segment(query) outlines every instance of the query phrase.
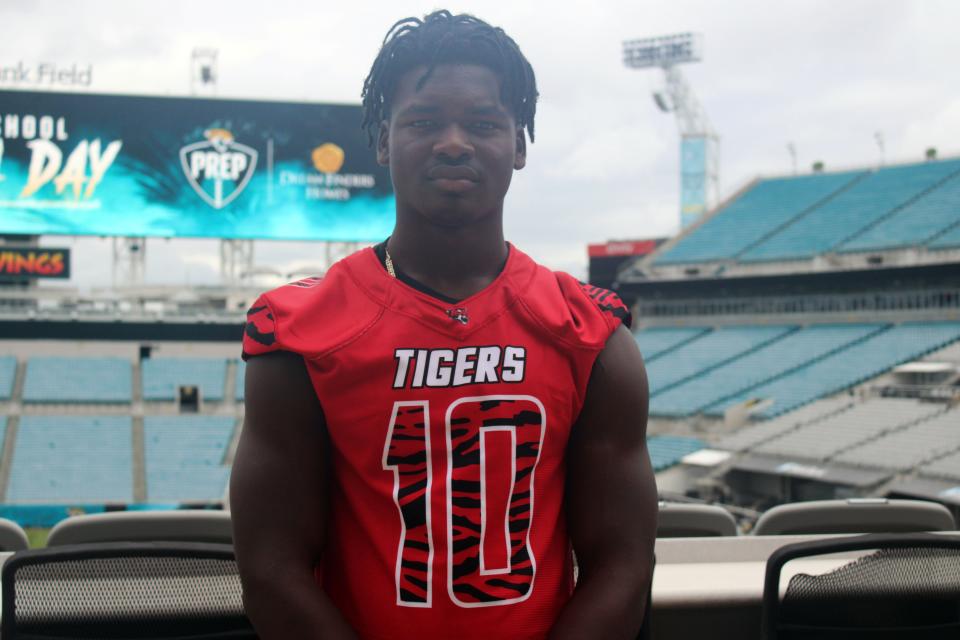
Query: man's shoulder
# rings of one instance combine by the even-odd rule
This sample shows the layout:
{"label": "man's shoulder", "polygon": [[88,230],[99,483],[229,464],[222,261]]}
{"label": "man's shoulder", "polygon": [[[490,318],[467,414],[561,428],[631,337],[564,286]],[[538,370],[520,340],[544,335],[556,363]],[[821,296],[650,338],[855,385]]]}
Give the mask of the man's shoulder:
{"label": "man's shoulder", "polygon": [[611,333],[622,324],[629,328],[632,320],[629,309],[615,292],[582,282],[565,272],[552,270],[542,265],[536,264],[535,273],[522,297],[525,305],[537,321],[541,323],[548,331],[562,340],[588,347],[602,347]]}
{"label": "man's shoulder", "polygon": [[382,306],[369,295],[358,279],[356,266],[364,260],[364,250],[337,262],[322,276],[307,278],[283,285],[260,295],[248,311],[243,340],[243,352],[244,358],[274,351],[291,351],[307,357],[315,357],[331,351],[346,343],[376,320],[382,311]]}

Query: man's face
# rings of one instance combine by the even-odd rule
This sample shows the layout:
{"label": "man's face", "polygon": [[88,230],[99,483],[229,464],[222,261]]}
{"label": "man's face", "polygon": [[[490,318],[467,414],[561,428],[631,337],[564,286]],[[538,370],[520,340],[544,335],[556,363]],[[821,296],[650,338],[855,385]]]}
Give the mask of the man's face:
{"label": "man's face", "polygon": [[389,166],[396,193],[398,211],[416,213],[436,224],[453,227],[466,225],[502,211],[503,201],[515,169],[521,169],[525,163],[525,140],[510,110],[501,101],[499,76],[484,66],[469,64],[444,64],[437,66],[424,86],[417,91],[417,83],[426,71],[425,67],[414,68],[400,78],[393,99],[389,120],[381,124],[378,142],[378,163]]}

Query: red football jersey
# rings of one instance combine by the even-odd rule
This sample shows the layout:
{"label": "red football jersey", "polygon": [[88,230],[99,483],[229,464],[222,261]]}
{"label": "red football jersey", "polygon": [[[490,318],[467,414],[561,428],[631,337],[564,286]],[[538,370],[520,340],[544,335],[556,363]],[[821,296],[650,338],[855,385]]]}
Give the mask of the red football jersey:
{"label": "red football jersey", "polygon": [[244,341],[245,358],[280,349],[302,354],[326,418],[332,449],[333,482],[328,540],[320,570],[323,588],[362,638],[412,640],[544,637],[573,591],[572,559],[564,512],[565,452],[571,427],[580,412],[593,363],[614,329],[630,315],[617,295],[550,271],[512,247],[502,273],[484,290],[456,304],[445,303],[389,276],[372,249],[363,250],[335,264],[324,277],[286,285],[261,296],[249,312]]}

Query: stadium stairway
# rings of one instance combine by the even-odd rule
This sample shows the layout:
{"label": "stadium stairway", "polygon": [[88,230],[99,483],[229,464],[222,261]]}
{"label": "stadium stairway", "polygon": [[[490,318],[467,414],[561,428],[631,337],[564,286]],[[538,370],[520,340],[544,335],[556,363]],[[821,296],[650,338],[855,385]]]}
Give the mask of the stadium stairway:
{"label": "stadium stairway", "polygon": [[238,367],[235,360],[231,359],[227,361],[227,366],[224,378],[224,383],[225,387],[223,397],[223,402],[229,406],[236,402],[236,380],[238,373]]}
{"label": "stadium stairway", "polygon": [[145,438],[144,419],[142,415],[132,417],[131,424],[132,462],[133,500],[137,503],[145,503],[147,499],[146,466],[145,455]]}
{"label": "stadium stairway", "polygon": [[16,441],[18,428],[20,419],[20,415],[12,415],[5,418],[5,424],[1,432],[3,444],[0,454],[0,501],[4,501],[6,497],[7,488],[9,484],[14,448]]}

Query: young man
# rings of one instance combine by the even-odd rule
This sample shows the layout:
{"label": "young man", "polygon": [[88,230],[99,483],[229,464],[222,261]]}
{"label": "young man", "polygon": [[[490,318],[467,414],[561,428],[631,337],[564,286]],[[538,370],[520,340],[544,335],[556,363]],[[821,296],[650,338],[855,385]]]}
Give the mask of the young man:
{"label": "young man", "polygon": [[[657,507],[656,489],[646,449],[647,387],[641,356],[626,326],[630,314],[615,295],[539,266],[502,238],[503,202],[514,170],[524,168],[527,132],[532,140],[537,93],[532,69],[510,37],[476,18],[439,11],[424,18],[403,20],[391,29],[364,85],[365,126],[376,140],[378,160],[390,168],[396,192],[397,221],[389,240],[334,264],[325,276],[282,287],[262,296],[250,311],[243,351],[248,359],[245,426],[233,470],[231,493],[235,539],[248,613],[262,638],[478,639],[483,638],[634,638],[641,624],[650,576]],[[571,545],[576,553],[580,579],[574,589]]]}

